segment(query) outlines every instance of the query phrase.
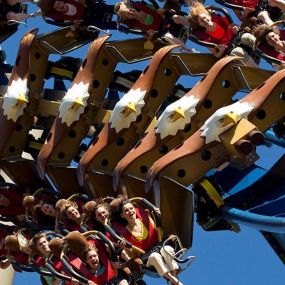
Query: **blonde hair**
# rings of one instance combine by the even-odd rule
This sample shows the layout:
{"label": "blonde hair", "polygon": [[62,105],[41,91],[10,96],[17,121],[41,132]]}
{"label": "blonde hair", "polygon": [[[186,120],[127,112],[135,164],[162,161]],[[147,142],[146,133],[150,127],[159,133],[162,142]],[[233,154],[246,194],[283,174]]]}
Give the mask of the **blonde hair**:
{"label": "blonde hair", "polygon": [[205,13],[211,16],[210,12],[208,11],[204,5],[199,2],[194,2],[192,6],[192,9],[188,16],[188,20],[191,26],[196,29],[200,27],[198,19],[200,14]]}

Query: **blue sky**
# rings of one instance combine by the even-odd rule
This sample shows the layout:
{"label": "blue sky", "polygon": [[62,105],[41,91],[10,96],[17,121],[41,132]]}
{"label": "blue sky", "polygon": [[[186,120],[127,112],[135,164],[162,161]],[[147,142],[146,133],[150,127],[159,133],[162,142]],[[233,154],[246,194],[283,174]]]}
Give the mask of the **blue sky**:
{"label": "blue sky", "polygon": [[[284,284],[285,274],[284,266],[269,245],[258,231],[241,226],[242,231],[238,234],[231,232],[204,232],[195,222],[194,229],[193,247],[188,253],[197,257],[195,261],[185,272],[181,273],[181,280],[184,284],[209,285],[246,285],[253,284],[266,285],[270,284],[275,285]],[[22,35],[32,27],[40,27],[40,33],[50,30],[56,29],[56,27],[44,25],[40,18],[28,20],[28,27],[22,26],[17,34],[3,44],[2,47],[8,54],[7,60],[10,64],[14,62],[18,44]],[[16,285],[35,285],[40,284],[39,278],[36,274],[26,273],[21,274],[17,274],[14,283]],[[148,284],[166,284],[164,280],[147,278]],[[75,56],[84,58],[87,46],[73,53]],[[189,88],[198,79],[190,80],[187,76],[187,84],[185,78],[180,82]],[[128,66],[122,64],[117,66],[120,71],[128,69],[136,68],[136,65]],[[128,35],[122,35],[116,32],[111,40],[130,37]],[[268,156],[264,154],[261,165],[266,166],[268,161]],[[280,153],[280,149],[274,150],[276,155]],[[263,64],[262,67],[269,68],[269,64]],[[189,47],[194,45],[188,42]],[[207,4],[213,4],[210,0]],[[206,50],[199,47],[198,50]],[[141,64],[145,66],[147,62]],[[138,68],[143,69],[140,65]],[[111,0],[111,3],[115,2]]]}

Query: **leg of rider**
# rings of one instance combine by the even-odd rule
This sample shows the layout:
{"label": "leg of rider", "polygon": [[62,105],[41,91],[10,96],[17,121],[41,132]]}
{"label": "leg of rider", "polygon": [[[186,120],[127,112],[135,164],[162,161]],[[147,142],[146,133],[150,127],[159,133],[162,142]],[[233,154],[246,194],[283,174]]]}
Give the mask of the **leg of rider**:
{"label": "leg of rider", "polygon": [[163,38],[167,41],[172,44],[176,44],[180,46],[183,49],[190,52],[195,52],[194,50],[187,47],[181,40],[176,37],[174,37],[171,33],[167,32],[167,33],[163,35]]}
{"label": "leg of rider", "polygon": [[178,284],[182,285],[183,284],[178,282],[180,281],[174,276],[170,273],[170,270],[166,265],[162,257],[158,252],[154,252],[149,256],[146,266],[147,264],[147,267],[153,266],[155,268],[159,275],[166,278],[172,282],[172,284]]}
{"label": "leg of rider", "polygon": [[177,275],[177,270],[179,269],[179,265],[178,264],[172,257],[175,253],[173,247],[172,247],[168,245],[161,248],[160,252],[167,266],[170,270],[171,274],[175,276]]}
{"label": "leg of rider", "polygon": [[270,17],[268,12],[267,11],[263,11],[261,12],[257,15],[257,19],[264,23],[265,24],[269,25],[269,26],[273,24],[273,22]]}
{"label": "leg of rider", "polygon": [[230,55],[234,56],[238,56],[243,58],[243,60],[242,60],[246,65],[255,67],[257,66],[253,59],[248,55],[246,51],[244,51],[241,47],[237,47],[235,48],[231,51]]}

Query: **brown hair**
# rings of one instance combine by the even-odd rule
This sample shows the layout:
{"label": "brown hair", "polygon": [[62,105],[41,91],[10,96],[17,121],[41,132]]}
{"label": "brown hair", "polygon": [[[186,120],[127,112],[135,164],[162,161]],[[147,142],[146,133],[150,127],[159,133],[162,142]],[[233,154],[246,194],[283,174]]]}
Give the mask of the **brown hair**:
{"label": "brown hair", "polygon": [[20,247],[17,236],[15,235],[9,235],[5,237],[4,242],[6,248],[11,251],[16,252],[21,252]]}
{"label": "brown hair", "polygon": [[127,221],[121,217],[121,213],[122,215],[124,205],[128,204],[129,203],[133,204],[128,198],[126,195],[119,195],[118,197],[113,200],[110,204],[111,214],[111,220],[114,221],[118,222],[124,225],[127,225]]}
{"label": "brown hair", "polygon": [[110,208],[109,204],[101,199],[99,201],[98,199],[96,205],[93,210],[94,211],[94,215],[95,214],[98,208],[102,207],[105,208],[110,214]]}
{"label": "brown hair", "polygon": [[262,24],[258,26],[254,29],[254,35],[256,38],[256,45],[259,44],[267,44],[266,36],[271,32],[275,32],[273,28],[265,24]]}
{"label": "brown hair", "polygon": [[60,214],[62,214],[66,213],[67,209],[71,207],[73,207],[77,209],[78,207],[78,206],[75,202],[63,199],[62,199],[58,201],[55,206],[57,210],[58,208],[60,212]]}
{"label": "brown hair", "polygon": [[43,238],[43,237],[47,239],[47,237],[45,233],[38,233],[34,235],[32,239],[31,239],[29,244],[30,248],[34,251],[35,251],[39,250],[37,248],[37,241],[42,238]]}
{"label": "brown hair", "polygon": [[209,15],[211,15],[209,11],[208,11],[204,5],[199,2],[194,2],[196,3],[193,3],[191,11],[188,16],[188,20],[191,26],[195,29],[199,28],[200,27],[199,23],[198,18],[201,13],[205,13]]}
{"label": "brown hair", "polygon": [[[64,199],[60,199],[56,204],[55,207],[59,212],[59,213],[58,217],[60,221],[69,220],[70,220],[67,215],[67,211],[70,207],[74,207],[74,208],[78,209],[78,205],[75,202]],[[81,219],[77,222],[81,223]]]}
{"label": "brown hair", "polygon": [[92,201],[89,201],[85,203],[83,208],[85,213],[89,214],[93,212],[97,204],[94,200],[90,200]]}
{"label": "brown hair", "polygon": [[98,250],[96,246],[94,245],[86,247],[83,251],[83,255],[82,256],[83,260],[87,263],[87,257],[89,252],[94,251],[96,252],[99,257],[99,255]]}

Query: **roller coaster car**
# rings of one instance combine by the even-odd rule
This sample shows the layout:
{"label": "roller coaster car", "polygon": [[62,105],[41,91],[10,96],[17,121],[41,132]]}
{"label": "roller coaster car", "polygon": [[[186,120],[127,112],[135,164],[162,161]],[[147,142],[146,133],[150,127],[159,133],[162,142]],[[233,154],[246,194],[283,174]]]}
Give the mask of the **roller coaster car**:
{"label": "roller coaster car", "polygon": [[[150,196],[144,196],[144,185],[147,171],[155,161],[168,152],[173,148],[189,137],[200,127],[202,122],[211,115],[217,109],[222,106],[231,102],[233,96],[238,90],[247,88],[251,90],[259,85],[272,74],[251,68],[244,66],[236,57],[228,57],[218,61],[208,72],[208,74],[186,94],[179,100],[167,106],[163,113],[159,117],[154,129],[150,130],[146,135],[116,166],[113,176],[113,188],[118,191],[123,184],[126,188],[129,197],[138,196],[143,196],[151,200],[154,198]],[[218,95],[223,93],[223,96]]]}
{"label": "roller coaster car", "polygon": [[[129,92],[122,97],[113,110],[108,124],[105,125],[100,133],[81,159],[79,163],[78,177],[81,185],[84,185],[86,176],[87,182],[94,196],[102,197],[111,194],[112,184],[112,174],[117,164],[137,142],[144,132],[151,130],[156,120],[155,115],[173,87],[180,75],[195,72],[192,66],[190,58],[193,60],[200,58],[194,54],[190,54],[179,57],[170,53],[175,46],[166,46],[155,53],[149,65],[131,88]],[[209,66],[203,61],[200,70],[206,71]],[[166,77],[168,81],[161,81]]]}
{"label": "roller coaster car", "polygon": [[[284,117],[284,102],[283,98],[280,94],[284,88],[285,80],[285,71],[282,70],[275,73],[261,85],[239,101],[229,106],[224,107],[220,109],[210,117],[198,131],[180,145],[156,162],[153,165],[148,174],[146,185],[146,190],[149,190],[158,176],[164,176],[171,177],[180,183],[186,186],[199,181],[205,173],[214,168],[221,169],[225,167],[230,163],[237,167],[244,168],[253,164],[258,158],[256,151],[256,146],[263,144],[264,140],[263,132],[267,129],[274,123]],[[221,200],[217,199],[220,208],[222,205]]]}
{"label": "roller coaster car", "polygon": [[[113,243],[100,232],[95,231],[92,231],[81,234],[77,232],[71,232],[65,237],[63,239],[65,245],[62,254],[61,260],[63,265],[68,272],[75,278],[84,284],[88,284],[88,280],[91,280],[96,283],[102,284],[108,281],[116,279],[116,272],[112,266],[112,262],[115,262],[117,259]],[[99,260],[100,267],[104,269],[104,270],[96,275],[93,274],[87,266],[86,260],[86,249],[93,246],[97,247],[98,252]],[[131,280],[131,275],[125,277],[129,279],[130,284],[134,284]]]}
{"label": "roller coaster car", "polygon": [[[37,161],[37,167],[39,174],[43,179],[46,173],[58,189],[67,196],[75,192],[82,191],[90,192],[82,188],[78,183],[76,177],[76,169],[70,166],[71,161],[78,153],[79,146],[91,127],[98,125],[102,125],[108,121],[111,111],[105,108],[106,104],[109,100],[105,95],[106,89],[114,77],[114,69],[118,62],[125,62],[130,63],[149,58],[153,53],[153,51],[146,51],[143,47],[144,39],[136,39],[117,42],[104,43],[109,36],[103,36],[94,41],[89,50],[86,59],[76,77],[72,86],[65,96],[59,109],[59,113],[55,120],[47,139],[39,154]],[[72,99],[72,94],[79,88],[81,92],[79,97],[78,93],[78,102]],[[125,78],[116,77],[115,81],[124,86],[126,83]],[[99,70],[105,72],[96,72]],[[84,89],[80,88],[84,85]],[[70,107],[75,106],[75,109]]]}
{"label": "roller coaster car", "polygon": [[[52,63],[48,63],[48,55],[55,52],[61,54],[67,52],[83,45],[85,43],[78,39],[78,35],[74,34],[70,35],[70,28],[66,28],[54,32],[38,36],[36,36],[36,30],[27,33],[23,38],[20,45],[16,64],[12,72],[9,83],[8,88],[3,100],[1,120],[0,124],[2,128],[3,134],[1,138],[0,148],[3,169],[7,173],[9,177],[20,185],[34,189],[36,189],[46,184],[36,178],[38,178],[34,163],[32,160],[22,158],[22,153],[25,148],[29,150],[33,149],[38,149],[43,141],[32,139],[29,133],[32,128],[43,130],[42,136],[44,140],[51,123],[50,121],[57,112],[59,104],[54,100],[56,96],[52,97],[52,101],[45,99],[49,96],[46,91],[43,99],[41,95],[44,77],[54,76],[56,81],[64,79],[72,79],[78,67],[79,60],[75,60],[70,67],[70,58],[61,58],[58,62]],[[20,101],[16,98],[18,96],[14,90],[15,86],[22,89],[24,95]],[[11,108],[15,103],[18,108]],[[34,156],[36,150],[30,152]]]}
{"label": "roller coaster car", "polygon": [[[0,20],[0,44],[6,40],[14,34],[18,29],[19,22],[12,20],[6,20],[6,13],[8,12],[6,8],[5,10],[5,5],[2,1],[0,4],[1,11],[0,13],[1,15],[0,16],[2,20]],[[26,13],[27,11],[27,5],[25,4],[21,4],[17,3],[19,4],[14,5],[14,10],[12,10],[16,13]],[[7,3],[6,6],[8,6]],[[4,4],[4,8],[3,6]]]}
{"label": "roller coaster car", "polygon": [[[257,42],[255,52],[261,57],[273,66],[278,68],[279,65],[284,65],[284,56],[270,45],[266,42]],[[284,30],[285,21],[277,21],[271,26],[272,28],[276,27],[277,28],[278,26],[278,33],[280,37],[280,40],[283,41],[285,40],[285,28]]]}

